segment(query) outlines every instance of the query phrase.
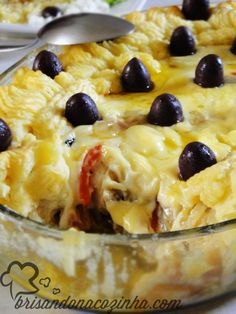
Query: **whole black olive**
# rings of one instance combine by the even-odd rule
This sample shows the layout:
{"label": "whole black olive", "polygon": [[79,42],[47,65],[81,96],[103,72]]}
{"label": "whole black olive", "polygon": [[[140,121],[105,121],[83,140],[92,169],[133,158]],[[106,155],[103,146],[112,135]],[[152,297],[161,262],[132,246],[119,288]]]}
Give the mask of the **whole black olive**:
{"label": "whole black olive", "polygon": [[91,125],[95,123],[96,121],[100,120],[100,116],[96,105],[92,98],[86,94],[82,93],[78,93],[69,98],[69,99],[66,104],[65,115],[66,119],[75,127],[79,125]]}
{"label": "whole black olive", "polygon": [[153,89],[154,85],[152,81],[151,80],[150,75],[148,71],[142,61],[137,58],[132,58],[127,64],[122,72],[121,81],[124,91],[129,92],[147,92]]}
{"label": "whole black olive", "polygon": [[154,101],[152,105],[149,113],[147,117],[148,122],[151,124],[162,126],[171,126],[184,120],[183,114],[182,107],[180,103],[176,97],[170,94],[162,94],[157,97]]}
{"label": "whole black olive", "polygon": [[210,88],[219,87],[223,85],[224,85],[224,70],[223,63],[220,57],[214,54],[210,54],[201,59],[196,69],[194,82],[202,87],[206,88]]}
{"label": "whole black olive", "polygon": [[44,8],[42,12],[42,16],[45,18],[52,17],[56,17],[62,14],[63,13],[61,9],[55,6],[49,6],[45,8]]}
{"label": "whole black olive", "polygon": [[188,28],[184,26],[180,26],[175,29],[171,37],[169,49],[172,56],[184,56],[191,55],[196,53],[196,45],[195,40],[192,33]]}
{"label": "whole black olive", "polygon": [[208,20],[208,19],[210,16],[210,1],[208,0],[183,0],[182,11],[186,19],[191,20]]}
{"label": "whole black olive", "polygon": [[11,144],[12,140],[12,134],[10,129],[6,122],[4,120],[0,119],[0,152],[2,152],[8,149],[8,148]]}
{"label": "whole black olive", "polygon": [[53,53],[49,51],[45,50],[44,50],[40,52],[36,57],[33,64],[33,70],[35,71],[39,70],[46,75],[52,78],[53,80],[55,76],[56,76],[62,71],[63,71],[62,65],[60,61],[57,56]]}
{"label": "whole black olive", "polygon": [[179,165],[180,177],[185,181],[189,179],[191,177],[203,170],[217,163],[216,157],[213,151],[207,146],[202,143],[198,142],[190,142],[184,149],[182,153],[179,158]]}

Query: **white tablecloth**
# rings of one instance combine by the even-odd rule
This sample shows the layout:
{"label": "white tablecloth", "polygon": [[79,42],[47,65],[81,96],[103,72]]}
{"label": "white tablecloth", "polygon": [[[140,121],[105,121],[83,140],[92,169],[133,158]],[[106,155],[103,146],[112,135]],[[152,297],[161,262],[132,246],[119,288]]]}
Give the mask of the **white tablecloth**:
{"label": "white tablecloth", "polygon": [[[227,297],[219,300],[211,302],[205,305],[199,306],[192,309],[178,311],[178,313],[183,314],[194,314],[198,313],[205,314],[232,314],[236,312],[236,297]],[[0,313],[9,314],[24,314],[28,313],[33,314],[58,314],[59,310],[34,310],[18,309],[14,309],[14,304],[10,296],[9,290],[0,286]],[[28,52],[26,51],[16,53],[8,54],[8,56],[0,54],[0,73],[18,60]],[[167,5],[177,3],[173,0],[147,0],[144,6],[145,9],[151,6],[158,5],[162,6],[164,2]],[[60,313],[65,314],[69,314],[73,312],[69,310],[60,310]],[[75,313],[81,314],[77,310]],[[177,2],[180,3],[181,3],[181,0]]]}

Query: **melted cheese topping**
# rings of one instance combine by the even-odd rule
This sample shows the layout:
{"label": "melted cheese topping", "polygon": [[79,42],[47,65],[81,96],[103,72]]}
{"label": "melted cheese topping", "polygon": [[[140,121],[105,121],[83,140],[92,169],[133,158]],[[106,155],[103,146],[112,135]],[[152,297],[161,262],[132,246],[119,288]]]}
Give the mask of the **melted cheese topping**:
{"label": "melted cheese topping", "polygon": [[[159,231],[185,229],[214,223],[236,217],[236,184],[235,180],[236,162],[236,128],[235,124],[236,108],[235,86],[236,78],[232,73],[236,71],[236,56],[230,53],[229,49],[235,35],[236,27],[236,3],[226,1],[215,8],[209,21],[186,21],[177,7],[151,9],[145,13],[133,13],[126,17],[136,25],[136,30],[133,34],[115,41],[67,47],[60,57],[65,71],[61,73],[53,80],[41,73],[25,68],[18,70],[11,85],[0,88],[0,115],[9,125],[13,133],[13,145],[9,150],[0,154],[0,202],[12,208],[21,214],[42,220],[47,223],[53,223],[54,216],[60,211],[60,228],[67,228],[71,226],[71,219],[78,214],[76,206],[81,203],[78,184],[84,157],[90,148],[102,144],[102,159],[93,176],[94,197],[92,206],[101,212],[108,211],[115,223],[131,233],[148,233],[153,232],[150,221],[154,210],[158,209]],[[185,145],[193,141],[199,141],[207,145],[215,152],[218,163],[195,175],[186,182],[181,181],[178,176],[178,159]],[[146,122],[146,116],[154,99],[159,95],[166,92],[175,95],[183,106],[185,121],[170,127],[161,127],[150,125]],[[70,96],[78,92],[85,92],[93,98],[103,119],[92,126],[80,126],[74,129],[64,117],[65,105]],[[148,69],[156,88],[148,93],[122,93],[120,82],[120,75],[126,63],[133,57],[139,57]],[[195,69],[200,59],[210,53],[218,54],[224,62],[225,74],[225,85],[219,88],[204,89],[193,83]],[[197,41],[197,55],[185,57],[170,57],[168,51],[169,38],[174,29],[181,25],[187,25],[193,32]],[[65,145],[65,140],[75,136],[75,141],[71,148]]]}

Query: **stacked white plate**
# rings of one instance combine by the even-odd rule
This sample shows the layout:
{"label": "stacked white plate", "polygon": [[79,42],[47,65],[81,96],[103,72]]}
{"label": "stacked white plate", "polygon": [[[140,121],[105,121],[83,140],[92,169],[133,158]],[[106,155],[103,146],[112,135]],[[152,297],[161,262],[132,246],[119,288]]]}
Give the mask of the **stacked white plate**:
{"label": "stacked white plate", "polygon": [[[124,15],[129,12],[131,12],[137,10],[141,10],[144,6],[146,2],[146,0],[125,0],[127,1],[123,1],[120,3],[111,7],[110,12],[111,14],[120,15]],[[0,23],[0,29],[2,33],[2,31],[11,32],[16,32],[16,31],[24,33],[37,33],[39,27],[36,23],[36,25],[30,24],[12,24]]]}

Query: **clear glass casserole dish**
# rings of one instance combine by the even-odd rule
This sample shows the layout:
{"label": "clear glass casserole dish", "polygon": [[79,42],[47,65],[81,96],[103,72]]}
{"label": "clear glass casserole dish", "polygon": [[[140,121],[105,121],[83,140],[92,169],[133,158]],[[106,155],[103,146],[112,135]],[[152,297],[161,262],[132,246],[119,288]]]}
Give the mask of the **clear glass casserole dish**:
{"label": "clear glass casserole dish", "polygon": [[[225,294],[236,290],[236,219],[210,226],[190,230],[165,233],[154,235],[106,235],[88,234],[74,230],[64,231],[56,230],[24,218],[1,206],[0,211],[0,240],[1,254],[0,258],[1,284],[6,287],[11,283],[10,277],[28,292],[21,293],[17,291],[11,295],[16,307],[21,307],[31,295],[37,300],[36,294],[51,301],[53,308],[53,302],[62,302],[63,308],[72,308],[76,307],[94,312],[156,312],[166,310],[175,310],[179,307],[193,305]],[[41,303],[41,308],[46,305]]]}
{"label": "clear glass casserole dish", "polygon": [[[180,306],[193,305],[236,290],[236,219],[213,225],[189,230],[149,235],[113,235],[89,234],[75,230],[61,231],[27,219],[0,205],[0,242],[1,254],[0,258],[1,284],[6,287],[14,286],[8,275],[25,289],[29,294],[11,291],[15,304],[21,304],[22,298],[27,298],[31,293],[36,299],[36,294],[48,300],[57,301],[70,308],[82,308],[96,312],[154,312],[166,310],[174,310]],[[0,77],[2,85],[8,83],[17,69],[24,65],[31,65],[36,52],[34,51],[4,73]],[[55,50],[55,46],[48,49]]]}

